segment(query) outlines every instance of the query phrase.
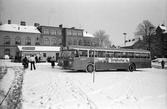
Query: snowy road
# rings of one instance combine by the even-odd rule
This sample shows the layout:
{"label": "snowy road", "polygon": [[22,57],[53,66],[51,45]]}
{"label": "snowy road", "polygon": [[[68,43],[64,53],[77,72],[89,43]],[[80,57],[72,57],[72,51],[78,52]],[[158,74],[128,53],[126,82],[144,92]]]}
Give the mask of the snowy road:
{"label": "snowy road", "polygon": [[87,73],[83,72],[77,72],[61,70],[57,65],[53,70],[50,66],[50,64],[47,65],[37,65],[37,70],[34,71],[26,70],[26,74],[24,75],[23,92],[23,109],[149,109],[147,108],[154,109],[166,109],[167,105],[167,74],[166,70],[158,69],[150,68],[152,69],[142,69],[134,72],[120,71],[96,72],[95,78],[95,82],[93,84],[93,78],[92,74]]}
{"label": "snowy road", "polygon": [[[151,69],[140,69],[134,72],[120,71],[114,71],[96,72],[95,77],[95,81],[93,84],[93,75],[89,73],[82,72],[78,72],[63,70],[57,66],[53,69],[51,68],[50,63],[36,63],[37,70],[26,69],[24,75],[24,79],[22,89],[22,109],[167,109],[167,70],[161,69],[149,68]],[[15,66],[15,68],[21,66],[21,63],[9,63],[11,62],[6,63],[2,62],[0,66]],[[9,73],[11,75],[15,73]]]}

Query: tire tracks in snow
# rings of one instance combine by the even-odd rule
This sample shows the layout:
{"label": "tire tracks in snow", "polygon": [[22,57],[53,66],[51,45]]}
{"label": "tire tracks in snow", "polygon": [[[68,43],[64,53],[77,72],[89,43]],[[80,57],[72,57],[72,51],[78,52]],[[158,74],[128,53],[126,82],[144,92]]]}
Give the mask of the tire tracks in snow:
{"label": "tire tracks in snow", "polygon": [[77,104],[76,104],[78,108],[80,107],[84,108],[83,107],[86,109],[97,109],[97,107],[93,101],[78,87],[76,86],[71,78],[66,75],[64,75],[64,77],[65,83],[67,87],[66,88],[67,92],[74,98],[72,99],[68,99],[61,103],[57,106],[58,109],[62,109],[66,106],[64,105],[70,104],[75,101],[77,101]]}

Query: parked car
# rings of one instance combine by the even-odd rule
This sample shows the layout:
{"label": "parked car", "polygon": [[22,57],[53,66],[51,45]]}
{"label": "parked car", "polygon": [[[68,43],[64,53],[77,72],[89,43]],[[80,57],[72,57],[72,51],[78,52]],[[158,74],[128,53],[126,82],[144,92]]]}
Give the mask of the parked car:
{"label": "parked car", "polygon": [[9,59],[10,58],[9,55],[4,55],[3,59],[4,58],[5,59]]}
{"label": "parked car", "polygon": [[167,58],[158,58],[153,60],[152,61],[152,62],[159,63],[161,63],[162,60],[166,61],[164,62],[167,63]]}

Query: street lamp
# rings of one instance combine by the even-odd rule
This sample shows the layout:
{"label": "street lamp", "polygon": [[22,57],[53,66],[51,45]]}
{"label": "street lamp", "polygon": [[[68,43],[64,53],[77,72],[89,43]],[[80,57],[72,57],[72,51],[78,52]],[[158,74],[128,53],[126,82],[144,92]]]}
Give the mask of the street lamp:
{"label": "street lamp", "polygon": [[123,33],[124,37],[124,44],[126,47],[126,37],[127,33]]}

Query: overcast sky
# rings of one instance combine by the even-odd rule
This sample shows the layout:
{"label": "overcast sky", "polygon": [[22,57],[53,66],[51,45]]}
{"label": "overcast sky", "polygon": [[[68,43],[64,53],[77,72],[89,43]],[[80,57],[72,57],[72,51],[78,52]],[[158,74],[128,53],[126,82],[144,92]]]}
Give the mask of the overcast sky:
{"label": "overcast sky", "polygon": [[144,20],[148,20],[152,22],[156,27],[164,22],[167,26],[167,0],[0,0],[0,19],[4,25],[10,18],[14,24],[20,24],[20,21],[25,21],[27,25],[34,25],[34,23],[38,23],[41,25],[53,26],[58,27],[61,23],[65,27],[69,28],[71,27],[80,28],[92,34],[99,30],[104,30],[110,37],[111,42],[117,46],[120,45],[124,45],[124,37],[123,33],[126,32],[127,34],[127,39],[134,38],[134,33],[136,30],[138,24]]}

